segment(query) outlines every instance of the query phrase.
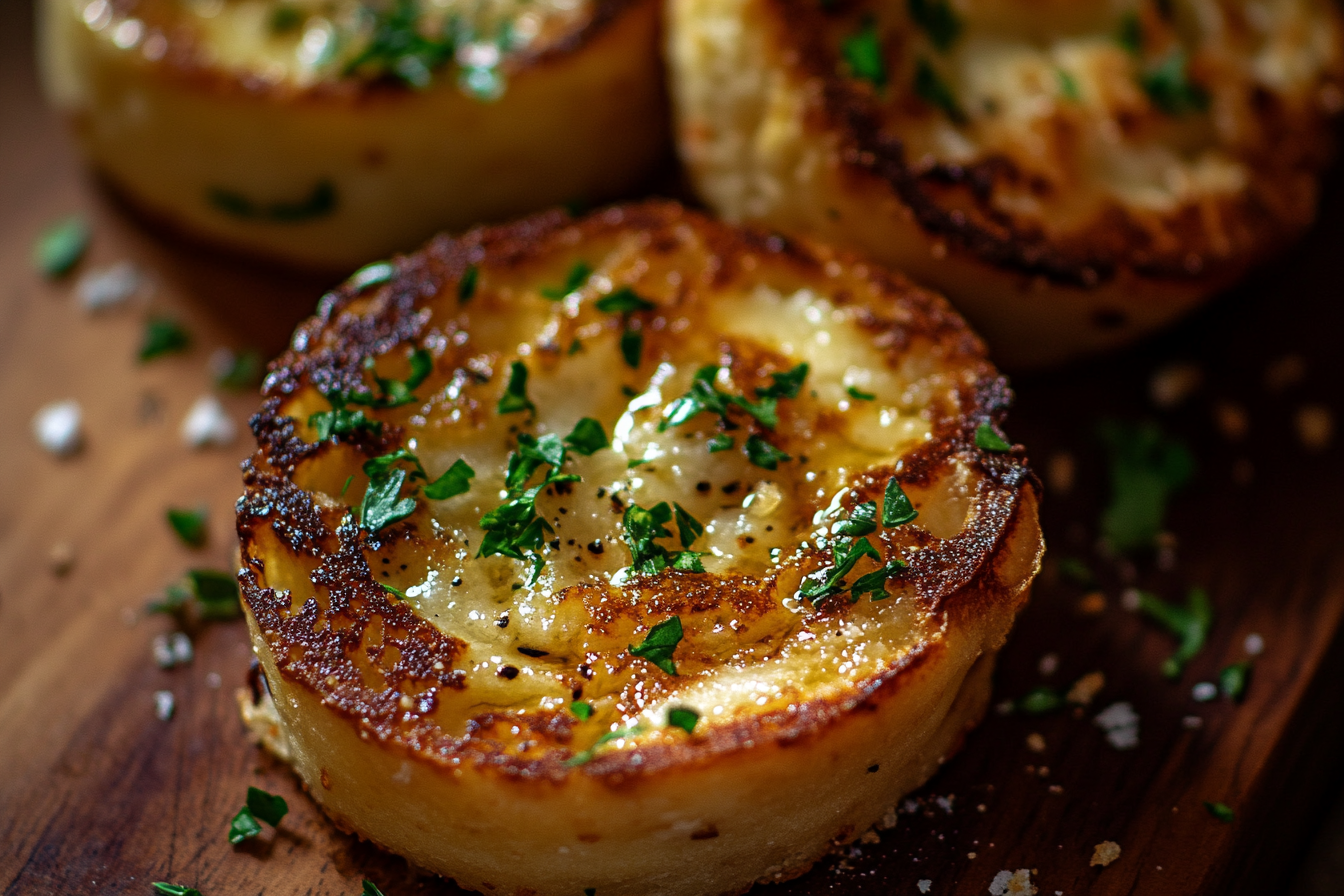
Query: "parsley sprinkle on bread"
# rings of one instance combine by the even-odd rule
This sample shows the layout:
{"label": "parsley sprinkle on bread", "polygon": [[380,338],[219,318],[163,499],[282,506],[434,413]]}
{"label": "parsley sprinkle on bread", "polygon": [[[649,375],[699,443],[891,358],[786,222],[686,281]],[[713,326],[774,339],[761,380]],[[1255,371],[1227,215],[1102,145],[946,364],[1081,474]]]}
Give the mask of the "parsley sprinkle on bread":
{"label": "parsley sprinkle on bread", "polygon": [[658,6],[655,0],[491,0],[467,5],[416,0],[207,0],[40,0],[42,63],[48,96],[71,120],[87,158],[115,187],[151,215],[198,237],[300,266],[342,270],[419,244],[440,229],[460,229],[564,203],[588,203],[612,199],[640,184],[667,153],[667,113],[656,37]]}
{"label": "parsley sprinkle on bread", "polygon": [[1037,482],[1003,428],[1011,395],[976,338],[942,299],[874,266],[809,243],[723,225],[669,203],[640,203],[574,220],[559,212],[432,242],[418,253],[364,269],[325,299],[269,373],[238,513],[245,612],[271,697],[244,709],[260,738],[291,763],[335,823],[471,889],[507,894],[720,894],[803,873],[834,844],[854,839],[934,772],[985,712],[994,659],[1024,601],[1041,556]]}
{"label": "parsley sprinkle on bread", "polygon": [[1117,345],[1167,323],[1240,276],[1306,228],[1314,216],[1320,174],[1330,155],[1332,123],[1344,104],[1344,34],[1337,5],[1328,0],[1079,2],[1075,0],[916,0],[819,3],[812,0],[669,0],[668,48],[680,151],[699,195],[722,216],[815,236],[864,253],[944,292],[986,338],[996,359],[1010,367],[1046,364]]}

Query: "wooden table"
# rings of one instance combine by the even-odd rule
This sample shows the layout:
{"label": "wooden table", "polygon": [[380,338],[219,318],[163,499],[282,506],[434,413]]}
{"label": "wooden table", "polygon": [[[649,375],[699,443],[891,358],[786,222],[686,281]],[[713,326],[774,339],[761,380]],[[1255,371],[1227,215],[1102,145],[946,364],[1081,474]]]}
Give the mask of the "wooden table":
{"label": "wooden table", "polygon": [[[1019,403],[1008,428],[1043,470],[1064,453],[1076,462],[1075,488],[1049,493],[1043,518],[1052,557],[1083,557],[1098,573],[1106,609],[1089,615],[1078,609],[1085,592],[1049,564],[1002,658],[995,699],[1015,699],[1041,683],[1064,687],[1090,671],[1103,671],[1106,684],[1090,708],[1041,716],[992,714],[877,842],[859,842],[795,882],[760,891],[771,894],[908,894],[926,879],[932,894],[984,894],[998,871],[1029,868],[1041,894],[1194,894],[1283,891],[1321,808],[1336,786],[1344,689],[1344,480],[1340,439],[1313,453],[1295,435],[1294,418],[1308,404],[1343,413],[1340,284],[1344,277],[1344,185],[1337,173],[1328,187],[1320,225],[1278,263],[1173,332],[1118,357],[1017,381]],[[248,743],[233,703],[249,659],[242,623],[210,625],[197,636],[192,664],[163,671],[151,659],[151,639],[170,630],[169,619],[144,614],[145,602],[190,567],[228,568],[245,433],[232,448],[193,452],[176,432],[189,404],[212,387],[205,360],[219,346],[276,352],[328,283],[265,270],[176,243],[135,223],[83,174],[60,126],[39,102],[29,61],[29,10],[17,1],[0,13],[0,411],[0,658],[0,886],[5,894],[146,894],[155,879],[192,884],[208,896],[251,894],[356,894],[367,877],[391,896],[458,892],[333,829],[285,770]],[[1168,526],[1178,539],[1175,567],[1107,561],[1094,552],[1107,472],[1093,426],[1100,417],[1158,420],[1193,448],[1200,474],[1173,504]],[[78,209],[95,223],[95,241],[80,271],[131,258],[154,277],[153,297],[130,307],[90,316],[73,301],[71,280],[45,282],[30,268],[32,238],[55,217]],[[1210,642],[1175,685],[1158,673],[1172,639],[1121,605],[1120,594],[1131,584],[1177,599],[1193,584],[1207,587],[1217,610]],[[79,457],[58,461],[35,446],[28,423],[40,405],[72,396],[84,405],[89,440]],[[279,832],[234,849],[225,829],[251,783],[288,797],[292,811]],[[1244,703],[1193,701],[1190,688],[1240,658],[1250,632],[1266,644]],[[145,319],[157,310],[174,313],[194,335],[190,352],[143,365],[134,360]],[[1146,394],[1152,372],[1175,361],[1197,364],[1204,384],[1175,410],[1157,410]],[[1139,747],[1118,752],[1092,720],[1102,706],[1128,700],[1141,717]],[[210,541],[198,552],[180,545],[163,520],[167,505],[210,508]],[[1240,442],[1220,434],[1214,411],[1229,400],[1245,408],[1250,428]],[[1291,354],[1305,363],[1301,382],[1266,387],[1265,368]],[[1094,845],[1109,839],[1123,850],[1110,867],[1089,867]],[[58,576],[48,557],[58,543],[74,547],[74,569]],[[164,689],[176,695],[176,716],[157,720],[153,694]],[[1204,800],[1227,803],[1237,818],[1224,824],[1203,809]],[[249,396],[224,396],[240,424],[254,405]],[[1058,669],[1042,675],[1048,654]]]}

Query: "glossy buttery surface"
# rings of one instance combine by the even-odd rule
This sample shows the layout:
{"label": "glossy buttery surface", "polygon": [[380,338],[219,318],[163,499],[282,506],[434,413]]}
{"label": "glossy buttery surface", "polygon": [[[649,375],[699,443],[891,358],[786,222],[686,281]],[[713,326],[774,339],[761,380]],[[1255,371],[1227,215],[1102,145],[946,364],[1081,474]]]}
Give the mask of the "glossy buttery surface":
{"label": "glossy buttery surface", "polygon": [[[657,892],[718,892],[807,867],[832,838],[852,838],[930,772],[982,710],[989,663],[1023,597],[1040,549],[1034,498],[1019,457],[975,448],[973,430],[1001,415],[1005,394],[975,340],[938,300],[882,273],[773,238],[746,238],[668,205],[620,210],[570,226],[560,218],[433,244],[423,255],[400,261],[392,281],[334,295],[268,381],[269,400],[240,515],[247,595],[257,644],[288,733],[280,739],[324,805],[350,826],[471,887],[506,882],[548,893],[586,880],[623,893],[693,857],[713,858],[698,872]],[[313,743],[295,723],[314,696],[367,740],[405,744],[420,761],[456,771],[429,787],[499,787],[547,803],[547,830],[509,831],[498,850],[542,850],[535,862],[480,868],[489,858],[376,828],[330,786],[331,738]],[[506,499],[505,467],[521,436],[568,435],[582,417],[599,421],[611,444],[586,456],[571,449],[560,470],[580,479],[544,489],[535,502],[550,531],[523,559],[480,555],[483,517]],[[462,459],[477,473],[468,492],[438,502],[416,494],[413,514],[374,533],[355,524],[367,478],[359,463],[400,446],[415,452],[431,481]],[[834,528],[866,500],[882,508],[894,477],[920,512],[915,522],[873,528],[874,558],[860,559],[845,583],[897,559],[909,564],[871,594],[808,601],[799,589],[833,569]],[[323,388],[406,376],[413,346],[432,355],[434,369],[407,406],[375,411],[384,431],[319,443],[309,418],[331,408]],[[742,798],[783,781],[815,749],[830,755],[854,737],[854,772],[885,760],[893,777],[836,784],[823,797],[770,818],[772,795],[734,806],[715,777],[750,753],[754,771],[736,785]],[[632,569],[629,508],[676,504],[704,527],[688,540],[704,571]],[[721,394],[751,397],[807,364],[797,397],[780,397],[772,428],[738,409],[665,427],[669,407],[707,365]],[[674,616],[683,627],[673,674],[629,650]],[[535,413],[497,410],[521,362]],[[634,312],[602,311],[597,304],[628,287],[651,306]],[[789,456],[768,469],[746,455],[748,439],[764,440]],[[580,262],[591,271],[568,295],[547,297]],[[637,365],[622,357],[622,332],[642,334]],[[693,732],[668,724],[676,708],[697,713]],[[675,553],[686,543],[672,522],[659,544]],[[477,279],[468,301],[457,298],[470,263]],[[382,641],[393,624],[399,632],[393,660]],[[588,854],[546,863],[553,836],[561,855]],[[847,718],[868,699],[884,710]],[[570,707],[579,699],[593,708],[585,720]],[[711,452],[710,439],[727,437],[733,447]],[[533,794],[517,780],[550,781]],[[810,745],[779,754],[780,741]],[[682,795],[661,810],[667,787]]]}

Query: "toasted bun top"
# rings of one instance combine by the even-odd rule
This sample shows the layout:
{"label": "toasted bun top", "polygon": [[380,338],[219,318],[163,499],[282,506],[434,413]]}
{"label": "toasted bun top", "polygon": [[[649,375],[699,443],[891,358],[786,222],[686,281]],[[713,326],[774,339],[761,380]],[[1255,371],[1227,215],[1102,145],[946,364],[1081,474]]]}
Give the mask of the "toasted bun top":
{"label": "toasted bun top", "polygon": [[[805,734],[887,692],[983,614],[1016,608],[1037,556],[1004,559],[1003,543],[1021,526],[1035,527],[1035,486],[1019,449],[994,441],[1011,396],[975,338],[943,301],[897,277],[814,246],[719,224],[667,202],[613,208],[577,222],[558,212],[433,242],[419,253],[367,268],[325,299],[266,378],[264,408],[252,421],[260,448],[245,466],[246,494],[239,504],[245,600],[280,669],[368,733],[448,764],[466,760],[516,776],[648,773],[697,756]],[[669,724],[669,711],[686,706],[699,715],[693,738]],[[475,474],[449,490],[439,478],[461,461]],[[919,515],[910,522],[899,513],[902,490]],[[575,715],[574,700],[591,707],[591,720]]]}
{"label": "toasted bun top", "polygon": [[1068,0],[923,0],[895,3],[764,0],[780,56],[805,82],[814,125],[836,133],[842,158],[855,172],[882,179],[926,228],[972,250],[986,262],[1065,283],[1092,287],[1126,267],[1151,276],[1186,278],[1207,275],[1223,261],[1242,268],[1246,252],[1259,256],[1311,221],[1318,175],[1329,154],[1330,120],[1344,105],[1344,34],[1336,5],[1328,0],[1079,2]]}

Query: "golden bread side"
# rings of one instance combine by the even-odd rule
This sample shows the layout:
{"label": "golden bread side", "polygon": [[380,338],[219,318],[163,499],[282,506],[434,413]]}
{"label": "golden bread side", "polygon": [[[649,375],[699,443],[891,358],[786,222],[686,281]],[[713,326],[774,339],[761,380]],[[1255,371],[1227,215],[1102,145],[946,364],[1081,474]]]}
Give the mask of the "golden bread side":
{"label": "golden bread side", "polygon": [[858,250],[944,292],[985,336],[997,361],[1012,367],[1045,364],[1120,344],[1170,321],[1283,246],[1311,222],[1336,116],[1344,105],[1344,31],[1337,6],[1327,0],[1078,3],[1065,0],[924,0],[820,4],[788,0],[669,0],[667,41],[679,148],[700,197],[725,218],[805,233]]}
{"label": "golden bread side", "polygon": [[[86,157],[111,183],[147,213],[199,238],[304,267],[341,270],[418,245],[440,229],[461,229],[559,204],[604,201],[636,187],[665,158],[669,142],[662,70],[657,54],[658,7],[654,0],[586,0],[582,2],[494,0],[465,9],[405,0],[283,3],[272,0],[43,0],[39,5],[42,67],[48,98],[70,118]],[[415,14],[414,25],[395,16],[404,8]]]}
{"label": "golden bread side", "polygon": [[363,269],[325,300],[270,371],[238,512],[245,611],[273,704],[248,709],[262,738],[279,748],[335,822],[471,889],[508,894],[719,894],[802,873],[835,843],[853,839],[938,767],[985,711],[993,663],[1039,565],[1038,483],[999,431],[1011,396],[977,339],[940,298],[880,269],[812,244],[725,226],[670,203],[639,203],[574,220],[559,212],[432,242],[421,252]]}

